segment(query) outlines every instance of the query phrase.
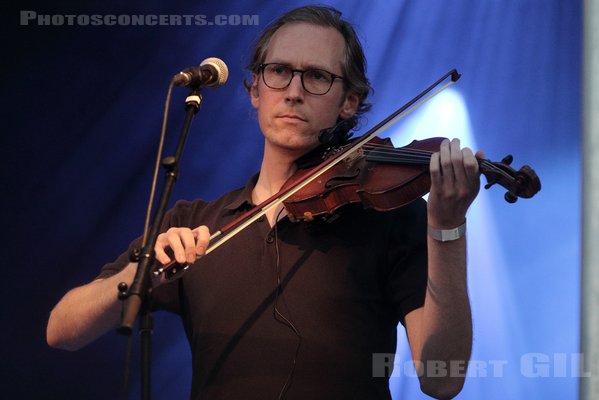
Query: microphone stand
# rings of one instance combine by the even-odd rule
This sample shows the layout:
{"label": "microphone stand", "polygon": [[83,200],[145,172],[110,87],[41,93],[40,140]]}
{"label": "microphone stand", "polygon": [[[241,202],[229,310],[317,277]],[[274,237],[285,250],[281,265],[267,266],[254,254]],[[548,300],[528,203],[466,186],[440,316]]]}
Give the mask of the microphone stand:
{"label": "microphone stand", "polygon": [[141,400],[147,400],[151,399],[151,338],[153,327],[153,318],[151,314],[151,293],[152,287],[150,273],[150,268],[154,262],[155,256],[154,248],[173,188],[178,175],[178,167],[193,118],[200,108],[202,100],[202,96],[198,86],[192,88],[192,92],[186,99],[186,115],[174,156],[168,156],[163,159],[162,164],[166,171],[164,184],[159,201],[144,248],[131,255],[132,261],[138,261],[138,267],[133,281],[128,291],[126,284],[120,283],[118,287],[120,299],[124,300],[120,326],[118,327],[117,332],[129,336],[132,332],[138,314],[140,322],[139,326],[141,346]]}

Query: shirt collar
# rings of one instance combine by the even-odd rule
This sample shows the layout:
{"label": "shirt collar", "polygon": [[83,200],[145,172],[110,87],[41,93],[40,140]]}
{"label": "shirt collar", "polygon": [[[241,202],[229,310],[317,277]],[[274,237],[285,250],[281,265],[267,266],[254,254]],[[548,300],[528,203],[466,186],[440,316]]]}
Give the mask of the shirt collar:
{"label": "shirt collar", "polygon": [[260,173],[256,173],[246,184],[244,188],[235,196],[232,199],[224,208],[228,210],[234,211],[242,208],[246,206],[249,208],[253,207],[254,205],[252,201],[252,192],[257,182]]}

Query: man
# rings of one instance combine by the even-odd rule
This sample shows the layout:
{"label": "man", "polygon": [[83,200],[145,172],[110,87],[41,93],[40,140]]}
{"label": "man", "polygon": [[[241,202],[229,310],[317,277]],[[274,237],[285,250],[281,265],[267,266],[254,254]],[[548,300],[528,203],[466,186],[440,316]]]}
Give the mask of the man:
{"label": "man", "polygon": [[[472,329],[466,282],[466,240],[463,233],[466,211],[480,189],[477,159],[469,149],[461,149],[458,140],[445,141],[430,160],[431,185],[428,205],[422,199],[392,212],[380,213],[354,205],[343,207],[334,221],[290,222],[283,207],[272,211],[215,251],[195,262],[208,246],[210,233],[276,193],[297,168],[296,160],[319,145],[317,133],[341,120],[355,119],[370,106],[365,102],[369,89],[362,49],[351,25],[341,19],[338,11],[324,7],[303,7],[289,12],[270,25],[258,41],[251,65],[252,78],[247,88],[266,142],[260,173],[245,186],[212,202],[179,202],[168,214],[155,248],[157,260],[164,265],[171,261],[196,263],[178,280],[153,289],[153,302],[160,308],[180,313],[191,345],[193,362],[192,398],[275,399],[389,398],[388,377],[373,376],[373,355],[394,352],[397,322],[404,323],[423,391],[437,398],[451,398],[461,390],[471,349]],[[92,282],[68,292],[51,313],[47,335],[49,345],[74,351],[118,325],[120,306],[114,289],[119,282],[132,282],[136,267],[124,253]],[[459,233],[449,241],[438,240],[444,229]],[[427,373],[427,365],[437,368],[436,374]],[[446,373],[438,374],[438,366],[445,366]],[[460,367],[450,375],[451,365]]]}

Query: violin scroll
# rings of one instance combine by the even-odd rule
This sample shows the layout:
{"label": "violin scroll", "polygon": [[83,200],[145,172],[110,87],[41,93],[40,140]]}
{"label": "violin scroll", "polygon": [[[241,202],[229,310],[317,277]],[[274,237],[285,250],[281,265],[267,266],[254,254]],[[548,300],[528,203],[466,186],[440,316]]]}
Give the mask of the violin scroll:
{"label": "violin scroll", "polygon": [[495,184],[499,184],[508,190],[504,196],[505,200],[509,203],[515,203],[518,198],[530,198],[540,191],[541,187],[540,179],[532,168],[527,165],[523,166],[517,171],[510,166],[513,160],[513,156],[509,155],[503,158],[501,162],[493,162],[489,160],[479,160],[480,172],[485,175],[487,182],[484,189],[488,189]]}

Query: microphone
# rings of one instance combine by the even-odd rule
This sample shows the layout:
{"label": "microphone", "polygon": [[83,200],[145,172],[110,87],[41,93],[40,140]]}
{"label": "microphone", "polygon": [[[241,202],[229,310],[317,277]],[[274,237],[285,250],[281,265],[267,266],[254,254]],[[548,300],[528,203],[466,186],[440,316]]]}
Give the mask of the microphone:
{"label": "microphone", "polygon": [[221,59],[214,57],[210,57],[201,62],[201,64],[197,67],[190,67],[185,69],[173,77],[173,83],[177,86],[204,86],[216,88],[222,86],[227,81],[228,75],[228,69],[225,63]]}

